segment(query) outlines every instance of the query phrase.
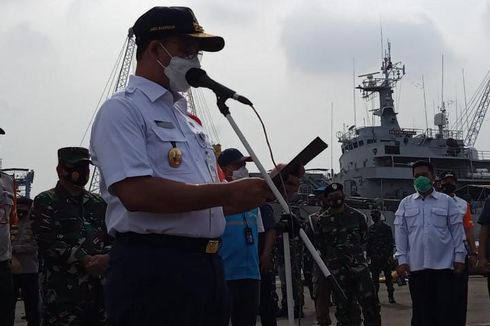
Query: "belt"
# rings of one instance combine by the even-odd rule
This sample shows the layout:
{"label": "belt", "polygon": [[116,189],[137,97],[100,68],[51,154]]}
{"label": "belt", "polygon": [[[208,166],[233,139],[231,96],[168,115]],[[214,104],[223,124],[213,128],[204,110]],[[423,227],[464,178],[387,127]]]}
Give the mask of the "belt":
{"label": "belt", "polygon": [[132,245],[138,245],[173,249],[185,252],[198,253],[216,254],[219,250],[221,243],[221,239],[195,238],[162,234],[141,234],[133,232],[126,232],[124,233],[116,233],[116,242],[126,243]]}

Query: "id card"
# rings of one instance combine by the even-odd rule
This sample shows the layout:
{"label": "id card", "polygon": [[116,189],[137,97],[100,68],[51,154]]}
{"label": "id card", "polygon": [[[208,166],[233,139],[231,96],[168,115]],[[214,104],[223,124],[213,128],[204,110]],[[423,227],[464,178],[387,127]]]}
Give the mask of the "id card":
{"label": "id card", "polygon": [[252,229],[248,226],[244,228],[244,230],[245,240],[248,245],[253,245],[254,243],[254,238],[253,236]]}

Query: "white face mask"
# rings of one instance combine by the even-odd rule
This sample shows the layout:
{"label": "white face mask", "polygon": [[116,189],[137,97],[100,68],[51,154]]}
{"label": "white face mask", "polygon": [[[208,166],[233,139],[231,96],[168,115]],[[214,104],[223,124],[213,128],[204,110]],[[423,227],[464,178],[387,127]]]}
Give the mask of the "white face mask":
{"label": "white face mask", "polygon": [[200,68],[200,63],[197,55],[191,59],[187,59],[171,55],[167,49],[160,43],[160,45],[171,58],[168,66],[164,66],[158,59],[157,63],[164,68],[164,72],[166,76],[169,80],[169,84],[170,90],[177,92],[183,92],[187,91],[190,87],[185,77],[185,76],[189,69],[194,68]]}
{"label": "white face mask", "polygon": [[232,179],[234,180],[238,180],[240,179],[249,177],[249,172],[245,165],[239,169],[234,171],[233,171],[232,175]]}

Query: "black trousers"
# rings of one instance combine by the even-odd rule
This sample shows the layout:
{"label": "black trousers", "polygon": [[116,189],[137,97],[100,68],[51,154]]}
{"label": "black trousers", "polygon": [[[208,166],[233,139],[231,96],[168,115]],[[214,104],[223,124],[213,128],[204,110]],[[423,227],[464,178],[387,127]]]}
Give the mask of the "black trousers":
{"label": "black trousers", "polygon": [[14,299],[14,292],[13,281],[9,261],[1,261],[0,264],[0,325],[5,326],[11,326],[14,324],[15,312],[12,303]]}
{"label": "black trousers", "polygon": [[412,302],[412,317],[411,326],[454,326],[459,325],[455,317],[456,313],[455,292],[455,278],[454,273],[451,269],[437,270],[428,269],[414,272],[411,272],[409,279],[409,286]]}
{"label": "black trousers", "polygon": [[37,273],[28,273],[24,274],[14,274],[13,278],[15,293],[15,298],[13,301],[13,309],[15,310],[16,303],[20,292],[22,300],[24,301],[26,319],[28,323],[28,326],[37,326],[40,324],[39,299],[39,278]]}
{"label": "black trousers", "polygon": [[[228,315],[229,315],[233,326],[255,326],[257,315],[259,311],[260,285],[260,281],[253,279],[242,279],[240,280],[235,280],[227,281],[228,291]],[[228,323],[223,324],[228,326]]]}
{"label": "black trousers", "polygon": [[456,323],[454,324],[462,326],[466,325],[467,308],[468,296],[468,288],[469,276],[468,263],[466,263],[465,271],[460,275],[454,275],[455,282],[454,287],[455,285],[455,296],[454,296],[456,308],[455,311],[455,317]]}
{"label": "black trousers", "polygon": [[106,284],[106,308],[110,325],[125,326],[210,326],[223,325],[225,320],[225,302],[226,288],[222,261],[220,255],[185,251],[172,248],[165,248],[158,245],[129,243],[124,241],[116,240],[111,251]]}
{"label": "black trousers", "polygon": [[277,302],[274,297],[274,294],[276,290],[275,277],[275,272],[267,272],[265,273],[261,273],[260,290],[260,301],[259,310],[261,321],[262,326],[277,326],[276,315],[277,311]]}

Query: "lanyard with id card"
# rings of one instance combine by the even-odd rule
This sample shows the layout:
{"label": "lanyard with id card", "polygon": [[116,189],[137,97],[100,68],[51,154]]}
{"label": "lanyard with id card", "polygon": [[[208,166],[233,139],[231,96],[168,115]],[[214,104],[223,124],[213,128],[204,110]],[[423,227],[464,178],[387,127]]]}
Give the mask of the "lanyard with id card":
{"label": "lanyard with id card", "polygon": [[242,215],[245,228],[244,229],[245,242],[249,245],[253,245],[254,243],[254,239],[252,230],[248,225],[246,218],[246,215]]}

